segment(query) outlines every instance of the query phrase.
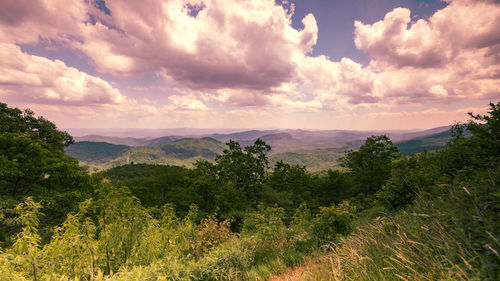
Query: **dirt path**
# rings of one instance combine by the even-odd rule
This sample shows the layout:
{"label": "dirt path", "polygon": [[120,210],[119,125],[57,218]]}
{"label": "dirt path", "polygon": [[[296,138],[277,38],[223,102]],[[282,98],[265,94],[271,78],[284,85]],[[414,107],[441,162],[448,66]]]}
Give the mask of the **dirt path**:
{"label": "dirt path", "polygon": [[298,267],[295,267],[297,268],[287,270],[286,272],[280,275],[272,277],[269,281],[293,281],[304,280],[306,274],[307,266],[302,266]]}
{"label": "dirt path", "polygon": [[268,281],[293,281],[306,280],[311,280],[310,274],[309,270],[320,264],[321,262],[322,254],[316,255],[306,258],[303,265],[294,268],[290,268],[283,273],[279,275],[273,277]]}

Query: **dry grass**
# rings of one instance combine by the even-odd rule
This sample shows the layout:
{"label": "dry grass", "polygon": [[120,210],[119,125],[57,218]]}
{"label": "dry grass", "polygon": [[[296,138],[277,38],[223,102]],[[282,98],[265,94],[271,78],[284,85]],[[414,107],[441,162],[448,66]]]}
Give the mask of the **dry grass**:
{"label": "dry grass", "polygon": [[319,265],[309,269],[304,280],[454,280],[478,280],[479,273],[477,267],[473,266],[477,259],[477,253],[463,246],[464,242],[454,233],[446,228],[436,219],[426,214],[412,214],[404,213],[391,219],[377,220],[370,222],[359,228],[352,234],[340,240],[339,244],[330,246],[331,253],[323,257]]}

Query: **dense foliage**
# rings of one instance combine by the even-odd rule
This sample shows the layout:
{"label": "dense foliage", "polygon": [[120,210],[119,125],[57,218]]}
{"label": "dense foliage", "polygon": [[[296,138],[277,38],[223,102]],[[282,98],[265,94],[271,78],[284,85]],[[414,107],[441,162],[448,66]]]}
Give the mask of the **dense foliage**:
{"label": "dense foliage", "polygon": [[360,147],[358,151],[351,151],[345,156],[341,158],[341,166],[348,168],[354,179],[354,183],[359,190],[367,194],[374,194],[388,178],[391,172],[391,163],[398,155],[399,150],[397,148],[385,134],[380,136],[369,137],[364,144]]}
{"label": "dense foliage", "polygon": [[387,210],[384,215],[370,220],[373,215],[366,215],[380,207],[375,206],[370,210],[366,210],[356,231],[332,247],[331,254],[326,255],[319,264],[312,266],[307,279],[314,280],[497,280],[500,273],[500,224],[498,220],[500,211],[500,103],[490,105],[490,112],[486,115],[471,115],[472,119],[469,123],[454,126],[452,133],[453,137],[445,149],[404,157],[392,162],[391,175],[376,195],[378,199],[375,203]]}
{"label": "dense foliage", "polygon": [[356,151],[349,151],[341,160],[345,169],[312,175],[303,167],[278,161],[271,168],[267,155],[271,147],[261,140],[243,148],[234,140],[211,162],[201,159],[191,168],[159,165],[131,164],[118,167],[90,176],[62,151],[71,138],[45,119],[2,105],[0,145],[2,208],[0,215],[4,235],[0,252],[0,280],[263,280],[303,262],[305,256],[320,252],[323,245],[331,245],[307,275],[313,280],[496,280],[500,269],[499,223],[500,141],[500,104],[491,104],[491,110],[486,116],[473,116],[469,123],[455,126],[452,132],[453,137],[445,149],[402,157],[387,136],[372,136]]}
{"label": "dense foliage", "polygon": [[[35,118],[33,112],[28,110],[22,111],[18,109],[9,108],[6,104],[0,103],[0,213],[7,218],[12,218],[15,213],[15,208],[18,203],[24,201],[25,196],[32,196],[34,200],[43,205],[45,216],[41,217],[41,231],[47,238],[52,227],[62,222],[68,212],[76,210],[78,202],[86,198],[90,188],[90,178],[85,170],[78,165],[78,160],[64,155],[64,147],[73,142],[71,136],[65,132],[58,131],[53,123],[41,117]],[[19,231],[19,227],[5,220],[0,223],[0,247],[2,242],[9,241],[12,234]]]}

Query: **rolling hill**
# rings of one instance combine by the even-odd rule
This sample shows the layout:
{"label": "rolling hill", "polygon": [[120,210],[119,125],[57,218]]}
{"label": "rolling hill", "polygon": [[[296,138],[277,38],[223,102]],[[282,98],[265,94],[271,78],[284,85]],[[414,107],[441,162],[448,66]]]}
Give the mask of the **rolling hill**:
{"label": "rolling hill", "polygon": [[76,158],[82,162],[82,164],[87,165],[94,171],[103,170],[126,164],[134,163],[157,164],[184,166],[190,166],[196,161],[202,159],[213,161],[216,155],[221,154],[226,145],[212,138],[203,138],[199,139],[189,138],[184,138],[160,145],[154,146],[142,146],[132,147],[101,142],[78,142],[69,146],[66,150],[67,154]]}
{"label": "rolling hill", "polygon": [[273,166],[279,161],[282,161],[289,164],[294,165],[305,166],[309,172],[316,172],[325,170],[338,168],[339,166],[337,159],[343,155],[348,148],[347,148],[334,149],[336,148],[327,149],[305,150],[298,151],[292,152],[286,152],[275,154],[269,155],[270,165]]}
{"label": "rolling hill", "polygon": [[126,145],[118,145],[105,142],[99,142],[84,141],[73,144],[66,148],[66,154],[67,154],[83,162],[102,163],[106,162],[121,156],[129,151],[130,147]]}
{"label": "rolling hill", "polygon": [[210,160],[214,160],[215,156],[222,153],[225,148],[224,144],[212,138],[205,137],[200,139],[188,138],[182,139],[166,144],[160,146],[161,150],[164,152],[167,157],[174,158],[183,159],[187,159],[195,157],[199,157],[204,158]]}
{"label": "rolling hill", "polygon": [[87,136],[78,137],[74,137],[74,139],[77,143],[84,142],[101,142],[118,145],[136,146],[140,146],[145,144],[148,140],[140,138],[122,137],[105,136],[99,135],[85,135]]}
{"label": "rolling hill", "polygon": [[[372,131],[347,131],[343,130],[321,131],[293,130],[253,130],[226,134],[213,134],[208,137],[194,138],[190,137],[168,136],[150,139],[127,138],[98,136],[89,136],[76,139],[91,139],[100,141],[80,141],[68,147],[66,151],[68,155],[75,157],[95,171],[106,169],[125,164],[136,163],[176,165],[189,167],[196,161],[202,159],[211,161],[226,148],[224,143],[230,139],[235,139],[243,147],[250,145],[259,137],[272,147],[269,156],[271,166],[280,161],[307,167],[311,171],[318,171],[338,167],[337,159],[350,149],[357,149],[367,137],[382,132]],[[400,149],[402,154],[407,155],[443,147],[450,138],[449,127],[440,127],[429,130],[416,132],[412,131],[397,131],[391,133],[396,140],[405,139],[394,144]]]}
{"label": "rolling hill", "polygon": [[409,155],[426,151],[434,150],[445,147],[447,142],[451,139],[451,134],[450,130],[446,130],[448,131],[441,132],[427,136],[419,137],[405,141],[399,142],[395,144],[403,155]]}

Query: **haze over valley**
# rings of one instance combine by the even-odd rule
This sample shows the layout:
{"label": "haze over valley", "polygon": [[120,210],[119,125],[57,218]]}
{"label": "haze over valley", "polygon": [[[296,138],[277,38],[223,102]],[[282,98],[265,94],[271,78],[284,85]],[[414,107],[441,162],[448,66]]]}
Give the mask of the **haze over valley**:
{"label": "haze over valley", "polygon": [[[448,125],[427,130],[362,131],[332,130],[327,131],[319,130],[261,130],[239,131],[234,129],[232,133],[208,133],[219,131],[215,129],[145,129],[110,130],[102,135],[84,135],[75,137],[76,143],[66,148],[66,153],[80,160],[83,165],[88,165],[95,171],[131,163],[140,164],[184,165],[190,167],[198,160],[212,160],[225,149],[225,144],[231,140],[237,141],[242,147],[252,145],[257,139],[261,139],[271,146],[269,156],[272,166],[279,161],[295,165],[305,166],[309,170],[315,172],[332,168],[338,168],[338,159],[349,150],[359,148],[367,137],[375,135],[385,134],[393,140],[404,155],[443,148],[450,137]],[[152,138],[118,137],[129,135],[137,136],[144,135],[152,136],[169,133],[185,133],[189,135],[175,135]],[[79,129],[80,134],[100,131],[93,129]]]}

